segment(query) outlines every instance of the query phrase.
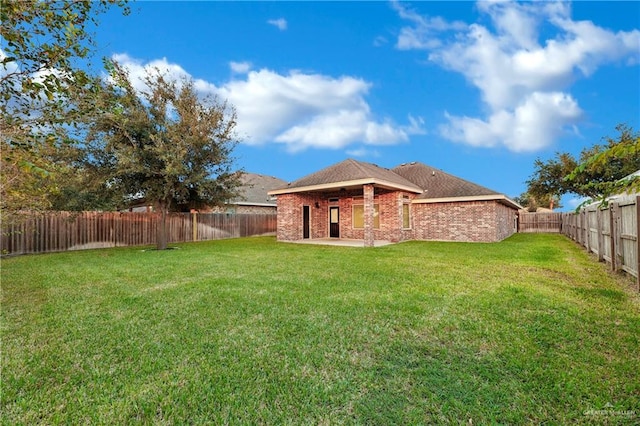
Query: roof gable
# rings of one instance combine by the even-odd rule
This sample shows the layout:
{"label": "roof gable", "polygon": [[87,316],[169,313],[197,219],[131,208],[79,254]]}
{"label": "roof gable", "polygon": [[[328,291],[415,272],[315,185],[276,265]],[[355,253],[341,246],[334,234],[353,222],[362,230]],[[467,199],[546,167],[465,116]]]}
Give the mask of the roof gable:
{"label": "roof gable", "polygon": [[297,192],[304,189],[323,189],[336,188],[341,186],[356,185],[360,185],[368,183],[376,184],[383,186],[409,190],[417,193],[422,191],[415,184],[390,170],[371,163],[363,162],[352,159],[348,159],[303,177],[291,183],[285,188],[274,192],[280,193],[293,192]]}

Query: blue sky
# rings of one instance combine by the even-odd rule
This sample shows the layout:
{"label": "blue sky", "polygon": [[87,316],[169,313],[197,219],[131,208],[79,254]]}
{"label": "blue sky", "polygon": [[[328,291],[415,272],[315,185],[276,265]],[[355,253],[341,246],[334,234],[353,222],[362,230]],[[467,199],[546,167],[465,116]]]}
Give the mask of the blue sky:
{"label": "blue sky", "polygon": [[[410,3],[384,2],[135,2],[128,17],[114,10],[101,17],[96,33],[98,57],[112,57],[128,67],[134,79],[142,75],[146,67],[155,66],[175,76],[193,78],[202,94],[214,94],[236,106],[238,114],[238,132],[242,140],[235,151],[238,167],[290,181],[350,157],[388,167],[417,160],[514,197],[524,192],[536,158],[549,159],[557,151],[577,153],[608,135],[615,136],[615,125],[623,122],[640,129],[640,2],[435,2],[427,1]],[[564,198],[565,208],[573,206],[573,199]]]}

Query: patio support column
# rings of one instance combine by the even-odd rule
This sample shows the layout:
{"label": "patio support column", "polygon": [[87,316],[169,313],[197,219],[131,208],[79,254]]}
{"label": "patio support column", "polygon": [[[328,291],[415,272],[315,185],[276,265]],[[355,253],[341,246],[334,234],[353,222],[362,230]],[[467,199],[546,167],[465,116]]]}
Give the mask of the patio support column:
{"label": "patio support column", "polygon": [[374,189],[373,185],[369,184],[365,184],[363,187],[364,209],[364,247],[374,247]]}

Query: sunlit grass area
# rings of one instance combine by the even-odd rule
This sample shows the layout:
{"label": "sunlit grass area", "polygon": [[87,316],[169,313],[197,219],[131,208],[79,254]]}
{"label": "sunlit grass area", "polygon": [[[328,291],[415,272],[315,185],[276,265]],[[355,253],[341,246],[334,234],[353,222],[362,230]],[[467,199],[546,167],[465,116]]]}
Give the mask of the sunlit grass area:
{"label": "sunlit grass area", "polygon": [[10,258],[2,261],[2,420],[3,424],[100,423],[329,424],[538,423],[633,424],[640,421],[640,302],[626,277],[614,276],[572,242],[559,235],[516,235],[498,244],[411,242],[371,249],[277,243],[273,238],[250,238],[178,245],[176,250],[112,249]]}

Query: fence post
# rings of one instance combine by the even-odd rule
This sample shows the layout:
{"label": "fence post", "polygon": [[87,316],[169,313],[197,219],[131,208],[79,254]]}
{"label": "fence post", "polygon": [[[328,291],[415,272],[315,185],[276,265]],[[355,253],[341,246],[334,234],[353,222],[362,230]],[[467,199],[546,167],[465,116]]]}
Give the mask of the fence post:
{"label": "fence post", "polygon": [[618,249],[617,244],[617,217],[616,219],[618,207],[616,203],[611,203],[610,207],[610,227],[611,249],[611,255],[612,271],[617,271],[617,253]]}
{"label": "fence post", "polygon": [[636,268],[636,286],[638,291],[640,292],[640,196],[636,196],[636,256],[637,263]]}
{"label": "fence post", "polygon": [[596,211],[597,227],[597,235],[598,255],[598,259],[601,263],[604,259],[604,242],[602,212],[601,208],[597,207]]}
{"label": "fence post", "polygon": [[581,246],[585,247],[585,243],[584,236],[585,232],[584,231],[585,227],[584,223],[585,219],[585,215],[584,210],[581,210],[579,214],[579,238],[578,240]]}
{"label": "fence post", "polygon": [[194,242],[198,240],[198,233],[197,220],[197,216],[198,214],[196,210],[192,210],[191,212],[192,216],[192,241],[194,241]]}
{"label": "fence post", "polygon": [[590,239],[591,233],[591,215],[590,211],[586,210],[583,210],[584,215],[585,233],[585,245],[588,253],[592,252],[591,251],[591,237]]}

